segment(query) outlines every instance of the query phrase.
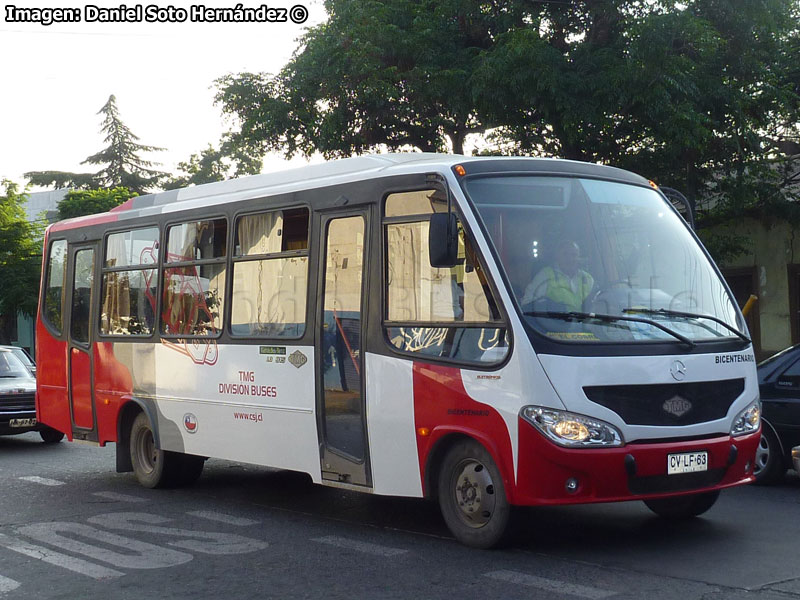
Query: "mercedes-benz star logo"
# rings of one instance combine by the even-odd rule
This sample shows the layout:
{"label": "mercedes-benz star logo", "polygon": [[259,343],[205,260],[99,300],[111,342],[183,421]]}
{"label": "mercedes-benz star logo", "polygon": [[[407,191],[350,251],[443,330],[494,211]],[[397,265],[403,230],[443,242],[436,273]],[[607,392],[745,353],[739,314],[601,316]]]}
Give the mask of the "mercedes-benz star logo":
{"label": "mercedes-benz star logo", "polygon": [[683,362],[679,360],[674,360],[670,368],[670,373],[676,381],[683,381],[686,376],[686,367]]}

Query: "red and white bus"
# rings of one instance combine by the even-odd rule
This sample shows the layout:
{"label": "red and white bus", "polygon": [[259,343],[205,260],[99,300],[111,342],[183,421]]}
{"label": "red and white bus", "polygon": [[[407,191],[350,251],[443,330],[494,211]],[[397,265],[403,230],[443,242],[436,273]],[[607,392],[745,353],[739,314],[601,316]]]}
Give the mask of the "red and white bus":
{"label": "red and white bus", "polygon": [[437,498],[451,532],[466,544],[487,548],[504,539],[513,506],[641,500],[662,517],[690,517],[710,509],[723,488],[751,482],[760,429],[760,408],[753,351],[744,320],[717,268],[687,225],[656,187],[637,175],[610,167],[551,159],[485,158],[424,154],[392,154],[360,157],[134,198],[110,212],[56,223],[47,230],[37,337],[37,418],[75,440],[116,445],[118,472],[131,471],[148,488],[196,481],[207,456],[308,473],[316,483],[378,494]]}

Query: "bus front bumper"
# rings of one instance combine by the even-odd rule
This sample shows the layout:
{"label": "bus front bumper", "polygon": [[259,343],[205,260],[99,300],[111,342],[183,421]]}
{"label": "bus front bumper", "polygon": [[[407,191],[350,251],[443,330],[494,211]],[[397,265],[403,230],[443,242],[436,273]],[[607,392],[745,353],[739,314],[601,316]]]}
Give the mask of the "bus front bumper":
{"label": "bus front bumper", "polygon": [[[520,438],[517,482],[512,495],[512,503],[520,505],[539,505],[625,501],[715,490],[753,482],[753,467],[755,454],[760,438],[760,432],[738,437],[723,435],[687,441],[652,443],[632,443],[615,448],[574,449],[561,447],[549,441],[529,424],[520,418],[519,428]],[[701,471],[667,474],[670,455],[707,452],[707,468]]]}

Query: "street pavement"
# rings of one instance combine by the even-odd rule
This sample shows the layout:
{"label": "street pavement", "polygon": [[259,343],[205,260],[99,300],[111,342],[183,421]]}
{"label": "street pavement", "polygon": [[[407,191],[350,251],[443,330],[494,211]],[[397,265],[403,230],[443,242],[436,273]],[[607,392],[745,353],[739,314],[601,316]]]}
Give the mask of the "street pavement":
{"label": "street pavement", "polygon": [[149,490],[139,486],[132,474],[115,474],[115,447],[99,448],[74,443],[42,444],[37,433],[0,438],[0,599],[57,598],[137,599],[146,598],[399,598],[426,599],[470,597],[544,599],[783,599],[800,598],[800,479],[791,471],[782,484],[770,488],[746,487],[725,491],[716,506],[701,518],[676,524],[657,519],[641,503],[526,509],[515,545],[504,550],[481,551],[464,547],[451,538],[434,504],[423,500],[380,497],[313,485],[305,475],[210,459],[196,485],[178,490]]}

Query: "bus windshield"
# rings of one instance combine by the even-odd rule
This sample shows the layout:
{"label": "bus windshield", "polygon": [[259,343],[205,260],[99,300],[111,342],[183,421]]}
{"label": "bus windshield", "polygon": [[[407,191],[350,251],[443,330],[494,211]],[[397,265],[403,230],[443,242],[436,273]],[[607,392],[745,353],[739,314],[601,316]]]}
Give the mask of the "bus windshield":
{"label": "bus windshield", "polygon": [[464,187],[483,221],[526,321],[539,332],[552,339],[579,342],[608,342],[673,341],[689,344],[734,336],[747,340],[733,300],[708,259],[680,218],[654,189],[601,180],[543,176],[495,176],[467,179]]}

